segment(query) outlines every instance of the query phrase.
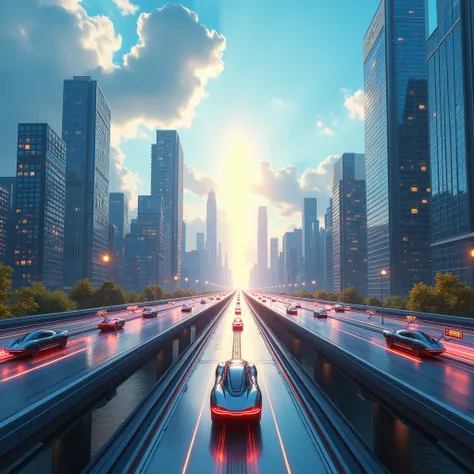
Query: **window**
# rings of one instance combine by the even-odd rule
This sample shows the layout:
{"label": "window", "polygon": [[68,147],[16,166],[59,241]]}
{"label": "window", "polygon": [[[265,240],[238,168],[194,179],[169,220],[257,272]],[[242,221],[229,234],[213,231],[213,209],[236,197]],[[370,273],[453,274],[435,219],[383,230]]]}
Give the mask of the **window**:
{"label": "window", "polygon": [[407,242],[408,241],[408,237],[404,236],[403,239],[403,241]]}
{"label": "window", "polygon": [[427,199],[423,199],[422,202],[423,204],[427,204],[428,202],[428,200]]}
{"label": "window", "polygon": [[421,104],[417,107],[421,110],[425,110],[425,105],[423,104]]}
{"label": "window", "polygon": [[414,208],[412,208],[411,211],[412,214],[418,214],[418,209]]}
{"label": "window", "polygon": [[414,186],[412,187],[411,188],[411,192],[417,192],[418,190],[419,189],[415,186]]}
{"label": "window", "polygon": [[427,171],[427,167],[425,166],[421,166],[421,171]]}

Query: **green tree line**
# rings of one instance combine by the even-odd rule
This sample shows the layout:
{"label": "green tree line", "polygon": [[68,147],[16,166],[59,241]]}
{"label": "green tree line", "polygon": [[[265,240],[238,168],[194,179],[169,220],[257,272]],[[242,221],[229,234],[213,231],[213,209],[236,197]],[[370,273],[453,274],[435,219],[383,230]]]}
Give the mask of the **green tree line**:
{"label": "green tree line", "polygon": [[[456,276],[450,273],[438,273],[435,278],[435,284],[431,286],[421,283],[415,284],[408,297],[392,296],[385,298],[383,302],[383,307],[404,310],[470,317],[474,317],[474,290]],[[342,292],[327,292],[319,290],[315,292],[305,290],[290,295],[298,297],[353,304],[362,304],[381,307],[382,301],[372,296],[364,299],[355,288],[345,288]]]}
{"label": "green tree line", "polygon": [[43,283],[33,283],[32,285],[15,290],[11,290],[13,268],[6,266],[0,265],[0,319],[31,315],[71,311],[77,309],[84,309],[133,303],[194,296],[197,292],[190,290],[178,289],[170,293],[165,292],[161,286],[147,286],[141,294],[131,291],[125,291],[113,281],[106,281],[96,289],[89,280],[85,279],[77,282],[67,295],[61,290],[49,291]]}

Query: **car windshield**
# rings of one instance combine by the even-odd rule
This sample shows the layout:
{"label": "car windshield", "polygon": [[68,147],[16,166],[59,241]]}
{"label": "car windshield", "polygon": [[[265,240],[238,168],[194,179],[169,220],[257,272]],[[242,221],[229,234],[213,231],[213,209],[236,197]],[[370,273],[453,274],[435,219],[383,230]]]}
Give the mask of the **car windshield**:
{"label": "car windshield", "polygon": [[235,323],[239,323],[242,321],[238,318],[236,318],[235,321]]}
{"label": "car windshield", "polygon": [[147,308],[143,311],[146,312],[153,312],[153,308]]}
{"label": "car windshield", "polygon": [[39,332],[40,331],[34,331],[23,336],[16,341],[17,342],[26,342],[34,340],[38,338]]}
{"label": "car windshield", "polygon": [[111,323],[112,321],[112,320],[108,318],[104,318],[102,322],[103,323]]}
{"label": "car windshield", "polygon": [[423,332],[414,333],[422,338],[426,339],[428,342],[432,343],[436,343],[436,340],[434,339],[429,335]]}
{"label": "car windshield", "polygon": [[230,366],[228,370],[227,379],[230,389],[234,392],[238,392],[242,390],[244,382],[245,376],[245,372],[243,366],[237,365],[239,366]]}

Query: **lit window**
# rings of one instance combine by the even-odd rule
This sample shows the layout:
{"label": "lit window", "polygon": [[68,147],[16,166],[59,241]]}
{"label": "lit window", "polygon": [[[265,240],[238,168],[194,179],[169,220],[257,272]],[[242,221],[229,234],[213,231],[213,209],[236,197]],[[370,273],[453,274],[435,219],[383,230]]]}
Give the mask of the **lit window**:
{"label": "lit window", "polygon": [[409,121],[412,121],[413,119],[413,117],[411,116],[409,116],[407,117]]}
{"label": "lit window", "polygon": [[404,236],[403,239],[403,241],[407,242],[408,241],[408,237]]}
{"label": "lit window", "polygon": [[410,14],[414,14],[415,12],[415,10],[408,10],[409,15]]}
{"label": "lit window", "polygon": [[414,208],[412,208],[411,211],[412,214],[417,214],[418,213],[418,209]]}
{"label": "lit window", "polygon": [[428,202],[428,200],[427,199],[423,199],[422,202],[423,204],[427,204]]}
{"label": "lit window", "polygon": [[426,188],[427,193],[428,192],[431,192],[431,188]]}
{"label": "lit window", "polygon": [[416,187],[411,187],[411,192],[417,192],[418,190],[418,188]]}
{"label": "lit window", "polygon": [[398,41],[404,41],[404,37],[398,37]]}
{"label": "lit window", "polygon": [[421,110],[425,110],[425,105],[423,104],[421,104],[417,107]]}
{"label": "lit window", "polygon": [[35,176],[35,172],[33,171],[32,170],[29,174],[29,176]]}
{"label": "lit window", "polygon": [[437,115],[437,114],[435,111],[433,114],[433,117],[436,117]]}
{"label": "lit window", "polygon": [[27,150],[31,149],[30,148],[30,144],[25,144],[25,147],[23,147]]}
{"label": "lit window", "polygon": [[427,171],[427,167],[425,166],[421,166],[421,171]]}

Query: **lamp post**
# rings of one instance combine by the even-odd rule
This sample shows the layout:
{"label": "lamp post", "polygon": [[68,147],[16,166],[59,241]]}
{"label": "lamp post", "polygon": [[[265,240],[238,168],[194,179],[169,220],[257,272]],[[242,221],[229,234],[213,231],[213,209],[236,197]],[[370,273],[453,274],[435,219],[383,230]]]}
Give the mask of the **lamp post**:
{"label": "lamp post", "polygon": [[186,289],[188,289],[188,281],[189,281],[188,277],[185,277],[184,280],[186,283]]}
{"label": "lamp post", "polygon": [[382,324],[384,324],[383,301],[383,296],[384,282],[384,278],[387,274],[387,271],[384,269],[383,268],[380,272],[381,280],[381,308]]}
{"label": "lamp post", "polygon": [[313,294],[315,292],[315,288],[316,282],[315,280],[312,281],[313,289]]}
{"label": "lamp post", "polygon": [[[468,283],[471,288],[473,288],[474,282],[473,274],[472,269],[473,264],[471,262],[469,265],[469,283]],[[471,249],[469,253],[471,260],[474,260],[474,249]]]}

